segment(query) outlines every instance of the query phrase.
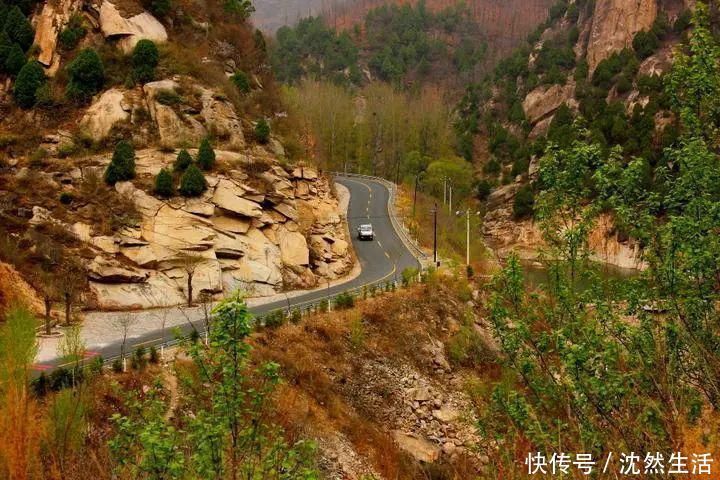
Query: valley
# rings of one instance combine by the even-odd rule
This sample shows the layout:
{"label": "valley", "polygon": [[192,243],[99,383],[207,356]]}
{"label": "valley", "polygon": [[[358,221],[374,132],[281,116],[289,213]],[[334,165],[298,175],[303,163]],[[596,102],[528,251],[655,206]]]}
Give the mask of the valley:
{"label": "valley", "polygon": [[689,476],[713,472],[720,442],[720,241],[720,3],[679,0],[380,1],[0,0],[0,477],[12,480],[229,480],[512,479],[552,472],[570,478],[635,476],[653,479],[685,457]]}

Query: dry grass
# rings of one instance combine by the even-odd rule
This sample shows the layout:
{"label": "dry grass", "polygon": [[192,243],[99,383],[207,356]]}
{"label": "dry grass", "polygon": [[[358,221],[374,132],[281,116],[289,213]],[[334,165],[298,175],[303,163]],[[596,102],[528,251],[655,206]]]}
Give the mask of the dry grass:
{"label": "dry grass", "polygon": [[[363,379],[367,371],[362,365],[367,361],[377,361],[387,365],[406,365],[429,376],[436,374],[424,349],[431,337],[446,342],[457,328],[458,320],[464,315],[465,305],[455,294],[456,286],[449,279],[446,283],[436,282],[360,301],[354,309],[310,316],[298,324],[288,324],[276,330],[265,332],[254,339],[254,355],[257,362],[272,361],[281,364],[283,377],[286,381],[277,397],[278,419],[288,431],[305,432],[317,438],[332,437],[332,432],[338,432],[352,443],[353,449],[384,478],[423,478],[428,472],[421,473],[415,464],[399,451],[389,432],[384,409],[367,400],[367,392],[355,390],[360,383],[373,390],[371,397],[388,402],[387,407],[393,407],[395,385],[382,386],[382,378],[366,384]],[[357,328],[362,328],[362,339],[358,341]],[[432,478],[455,478],[450,474]],[[451,471],[460,471],[456,465]]]}

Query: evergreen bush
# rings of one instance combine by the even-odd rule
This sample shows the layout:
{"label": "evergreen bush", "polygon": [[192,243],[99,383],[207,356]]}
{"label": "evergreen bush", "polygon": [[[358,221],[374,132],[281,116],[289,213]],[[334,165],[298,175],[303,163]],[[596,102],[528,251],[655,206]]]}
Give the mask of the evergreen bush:
{"label": "evergreen bush", "polygon": [[18,6],[14,6],[8,12],[3,30],[12,42],[18,44],[25,52],[29,49],[33,42],[34,38],[34,32],[31,24],[27,18],[23,13]]}
{"label": "evergreen bush", "polygon": [[120,141],[115,148],[112,159],[105,172],[105,180],[107,184],[112,185],[119,181],[126,181],[135,178],[135,155],[133,146],[128,141]]}
{"label": "evergreen bush", "polygon": [[86,48],[81,51],[68,67],[69,80],[66,92],[70,99],[80,102],[86,102],[94,95],[101,90],[105,79],[103,63],[96,51],[91,48]]}
{"label": "evergreen bush", "polygon": [[258,121],[255,126],[254,132],[255,138],[259,143],[263,144],[267,144],[269,140],[270,136],[270,127],[267,121],[263,118]]}
{"label": "evergreen bush", "polygon": [[167,198],[172,196],[174,192],[173,181],[172,176],[169,171],[164,168],[163,167],[158,174],[155,179],[155,183],[154,188],[155,194],[161,197]]}
{"label": "evergreen bush", "polygon": [[192,157],[186,149],[182,149],[179,153],[173,165],[174,171],[179,172],[183,172],[191,165],[193,161]]}
{"label": "evergreen bush", "polygon": [[24,65],[18,74],[15,82],[13,86],[13,94],[18,105],[22,108],[30,108],[36,104],[36,95],[38,90],[45,82],[45,76],[44,71],[38,62],[31,60]]}
{"label": "evergreen bush", "polygon": [[16,76],[27,62],[25,54],[20,46],[16,42],[9,48],[4,64],[4,72],[11,76]]}
{"label": "evergreen bush", "polygon": [[143,84],[152,81],[155,75],[155,70],[159,62],[159,53],[155,43],[150,40],[144,39],[138,42],[134,48],[132,53],[133,75],[136,81]]}
{"label": "evergreen bush", "polygon": [[232,75],[230,79],[236,87],[241,93],[249,93],[251,89],[250,85],[250,81],[246,73],[238,70]]}
{"label": "evergreen bush", "polygon": [[182,176],[181,179],[179,192],[184,196],[189,197],[195,197],[200,195],[208,188],[204,177],[201,171],[194,165],[190,165]]}
{"label": "evergreen bush", "polygon": [[202,170],[208,171],[212,169],[215,163],[215,154],[213,149],[207,137],[201,143],[198,153],[197,159],[197,163]]}

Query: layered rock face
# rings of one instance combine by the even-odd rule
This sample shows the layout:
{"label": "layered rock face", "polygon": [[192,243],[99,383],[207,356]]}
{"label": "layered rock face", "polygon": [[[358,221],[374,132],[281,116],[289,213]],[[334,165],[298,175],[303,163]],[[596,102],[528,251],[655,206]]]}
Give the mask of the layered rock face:
{"label": "layered rock face", "polygon": [[[346,228],[327,179],[310,167],[297,167],[289,171],[279,166],[269,153],[256,148],[251,155],[225,151],[215,152],[226,173],[206,176],[208,190],[199,198],[174,197],[168,200],[158,199],[129,181],[116,184],[115,189],[133,202],[140,216],[138,223],[110,236],[95,235],[92,226],[84,224],[65,225],[66,229],[96,252],[96,256],[87,266],[90,289],[87,306],[98,309],[131,309],[178,305],[186,301],[188,275],[192,275],[194,293],[221,294],[240,289],[252,296],[266,296],[291,288],[313,288],[321,280],[333,280],[348,272],[353,263],[348,246]],[[162,168],[171,168],[176,154],[149,149],[137,152],[137,185],[151,178]],[[109,161],[108,155],[92,159],[93,165],[81,168],[77,175],[84,176],[101,171]],[[32,224],[53,222],[60,226],[42,207],[35,207]],[[253,173],[259,162],[268,168],[259,174]]]}
{"label": "layered rock face", "polygon": [[79,125],[94,141],[101,141],[109,135],[114,127],[123,125],[132,128],[134,134],[140,136],[143,126],[150,126],[149,130],[156,131],[163,146],[172,147],[198,143],[211,133],[227,148],[234,150],[242,149],[245,145],[241,122],[231,103],[220,94],[185,77],[176,77],[149,83],[131,90],[114,88],[106,91],[96,97],[81,119]]}
{"label": "layered rock face", "polygon": [[607,58],[614,52],[631,45],[634,37],[637,32],[650,29],[658,14],[657,0],[597,0],[592,20],[587,50],[587,59],[590,71],[594,70],[601,61]]}

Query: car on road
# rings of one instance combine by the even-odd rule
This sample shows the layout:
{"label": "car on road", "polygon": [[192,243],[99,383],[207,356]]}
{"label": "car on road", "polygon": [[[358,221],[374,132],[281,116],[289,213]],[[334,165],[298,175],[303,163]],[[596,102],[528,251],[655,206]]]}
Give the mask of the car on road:
{"label": "car on road", "polygon": [[374,240],[374,233],[373,228],[371,224],[364,224],[359,226],[357,230],[358,232],[358,240]]}

